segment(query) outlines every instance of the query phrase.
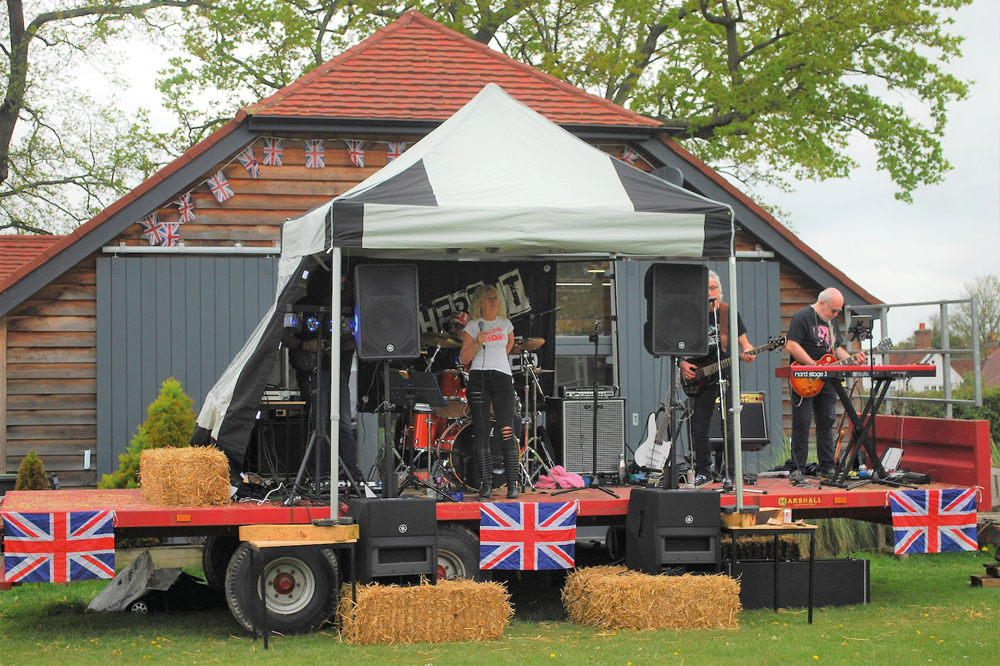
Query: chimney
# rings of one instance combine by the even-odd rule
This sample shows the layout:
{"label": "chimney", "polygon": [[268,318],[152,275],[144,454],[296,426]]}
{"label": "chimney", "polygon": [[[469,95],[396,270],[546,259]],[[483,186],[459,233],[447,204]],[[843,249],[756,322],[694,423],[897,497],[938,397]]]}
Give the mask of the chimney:
{"label": "chimney", "polygon": [[930,349],[932,346],[932,334],[931,330],[927,329],[925,323],[920,323],[918,329],[914,334],[914,341],[916,349]]}

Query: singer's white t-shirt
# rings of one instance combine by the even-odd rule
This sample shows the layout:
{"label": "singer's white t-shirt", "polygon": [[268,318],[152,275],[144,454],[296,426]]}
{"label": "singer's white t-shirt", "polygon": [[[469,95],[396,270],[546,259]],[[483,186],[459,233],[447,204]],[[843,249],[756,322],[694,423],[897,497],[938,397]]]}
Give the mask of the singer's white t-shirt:
{"label": "singer's white t-shirt", "polygon": [[469,366],[469,370],[495,370],[512,376],[506,348],[509,336],[513,329],[512,323],[507,318],[499,317],[491,322],[480,318],[471,320],[464,330],[475,340],[480,332],[480,321],[483,325],[482,331],[488,334],[488,341],[477,350]]}

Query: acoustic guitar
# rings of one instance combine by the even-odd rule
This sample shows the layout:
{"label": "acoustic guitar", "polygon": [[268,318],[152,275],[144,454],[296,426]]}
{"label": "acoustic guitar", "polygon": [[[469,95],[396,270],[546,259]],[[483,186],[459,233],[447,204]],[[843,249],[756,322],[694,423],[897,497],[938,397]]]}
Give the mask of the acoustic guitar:
{"label": "acoustic guitar", "polygon": [[[702,365],[692,362],[696,367],[695,376],[691,379],[682,378],[683,391],[690,397],[696,397],[706,388],[717,383],[719,369],[726,370],[731,364],[732,358],[727,357],[721,361],[710,363],[706,360]],[[785,336],[779,336],[760,346],[748,351],[754,356],[763,351],[772,351],[778,349],[784,345],[786,340]]]}
{"label": "acoustic guitar", "polygon": [[[825,383],[824,379],[814,378],[804,378],[791,377],[789,381],[792,389],[799,395],[806,398],[814,397],[821,391]],[[856,364],[867,352],[861,351],[839,360],[832,354],[827,354],[817,361],[816,365],[827,366],[850,365]],[[890,338],[884,338],[877,345],[874,352],[886,352],[891,350],[893,344]],[[794,360],[790,365],[807,367]]]}

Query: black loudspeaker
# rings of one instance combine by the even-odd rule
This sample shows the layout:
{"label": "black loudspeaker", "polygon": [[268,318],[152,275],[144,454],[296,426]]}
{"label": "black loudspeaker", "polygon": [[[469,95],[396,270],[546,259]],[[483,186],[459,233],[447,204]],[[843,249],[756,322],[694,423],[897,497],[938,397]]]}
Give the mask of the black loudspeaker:
{"label": "black loudspeaker", "polygon": [[[255,471],[264,476],[271,476],[289,481],[293,480],[304,456],[308,433],[307,409],[305,404],[297,402],[280,408],[262,404],[259,417],[251,434],[251,443],[255,444],[247,449],[247,459],[250,471]],[[311,460],[309,470],[314,468]]]}
{"label": "black loudspeaker", "polygon": [[654,356],[672,356],[695,357],[708,354],[708,267],[703,265],[672,264],[658,263],[652,265],[645,274],[644,293],[647,303],[647,318],[644,329],[644,340],[647,351]]}
{"label": "black loudspeaker", "polygon": [[552,399],[548,414],[549,430],[561,445],[561,451],[557,451],[556,458],[568,472],[588,474],[592,472],[617,474],[620,458],[624,451],[624,399],[620,398],[598,399],[597,436],[597,469],[593,471],[593,454],[594,426],[593,421],[594,403],[593,399]]}
{"label": "black loudspeaker", "polygon": [[[765,392],[756,393],[741,393],[741,431],[742,451],[747,452],[755,452],[761,450],[770,442],[766,419]],[[717,407],[713,414],[710,425],[709,436],[710,442],[714,445],[724,444],[720,413]]]}
{"label": "black loudspeaker", "polygon": [[357,348],[359,357],[363,360],[405,359],[418,357],[420,353],[419,324],[419,296],[416,266],[411,264],[386,265],[382,264],[365,264],[357,267],[355,277],[355,294],[358,313]]}
{"label": "black loudspeaker", "polygon": [[348,515],[356,519],[359,529],[356,557],[357,572],[355,577],[358,582],[367,583],[378,577],[424,574],[436,579],[437,567],[437,535],[436,502],[431,499],[396,498],[392,499],[370,498],[350,498],[348,506]]}
{"label": "black loudspeaker", "polygon": [[719,493],[694,490],[672,490],[641,488],[631,491],[626,522],[626,564],[628,568],[656,575],[673,566],[690,564],[701,565],[712,565],[717,572],[720,568],[721,506]]}
{"label": "black loudspeaker", "polygon": [[[814,607],[854,605],[870,603],[870,561],[866,559],[824,559],[814,561]],[[727,574],[740,580],[740,601],[744,609],[774,608],[774,561],[741,561],[734,565],[727,563]],[[791,608],[808,606],[808,559],[778,562],[778,607]]]}

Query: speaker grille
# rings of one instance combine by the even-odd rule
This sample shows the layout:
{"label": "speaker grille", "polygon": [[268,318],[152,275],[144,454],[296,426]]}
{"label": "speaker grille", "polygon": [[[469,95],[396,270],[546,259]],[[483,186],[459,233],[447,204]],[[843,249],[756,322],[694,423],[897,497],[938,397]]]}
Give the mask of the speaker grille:
{"label": "speaker grille", "polygon": [[563,437],[563,466],[567,471],[588,474],[594,471],[601,473],[617,473],[619,460],[624,450],[624,399],[607,399],[598,401],[597,436],[597,469],[593,471],[593,400],[562,400],[561,416]]}
{"label": "speaker grille", "polygon": [[358,354],[361,359],[370,360],[417,357],[420,352],[418,312],[419,308],[416,265],[382,265],[360,265],[356,270],[356,301],[358,305]]}
{"label": "speaker grille", "polygon": [[[758,393],[743,393],[741,397],[741,438],[742,452],[752,452],[762,450],[770,441],[767,427],[765,393],[761,392]],[[723,443],[723,436],[718,401],[710,423],[709,437],[712,444]]]}
{"label": "speaker grille", "polygon": [[671,264],[658,263],[651,266],[647,271],[644,283],[644,294],[647,301],[647,319],[644,331],[644,340],[647,351],[655,356],[666,355],[692,357],[705,355],[708,351],[708,268],[703,265]]}

